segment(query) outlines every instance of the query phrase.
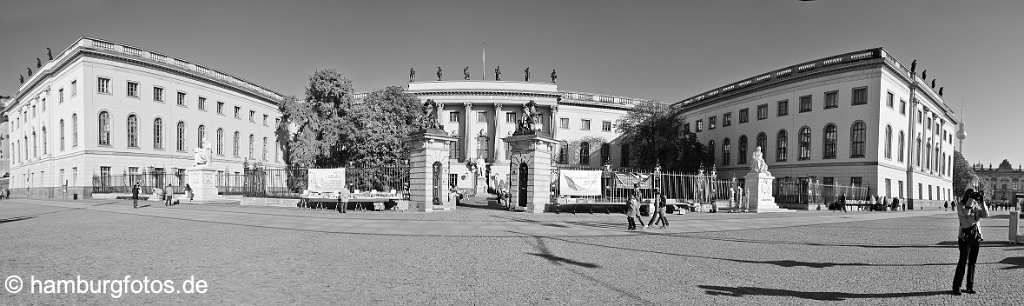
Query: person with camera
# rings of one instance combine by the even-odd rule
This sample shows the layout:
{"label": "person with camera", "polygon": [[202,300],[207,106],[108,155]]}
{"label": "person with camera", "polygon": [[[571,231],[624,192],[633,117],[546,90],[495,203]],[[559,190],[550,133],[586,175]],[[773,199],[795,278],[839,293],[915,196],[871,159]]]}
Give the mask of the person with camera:
{"label": "person with camera", "polygon": [[[975,294],[974,279],[975,267],[980,247],[980,243],[983,239],[980,229],[980,219],[989,217],[988,209],[985,204],[983,192],[976,191],[972,188],[968,188],[964,193],[960,202],[954,204],[957,214],[959,223],[957,240],[959,251],[959,255],[952,286],[952,295],[959,295],[963,293]],[[961,292],[960,287],[964,277],[965,268],[966,270],[966,289]],[[978,186],[975,181],[971,186]]]}

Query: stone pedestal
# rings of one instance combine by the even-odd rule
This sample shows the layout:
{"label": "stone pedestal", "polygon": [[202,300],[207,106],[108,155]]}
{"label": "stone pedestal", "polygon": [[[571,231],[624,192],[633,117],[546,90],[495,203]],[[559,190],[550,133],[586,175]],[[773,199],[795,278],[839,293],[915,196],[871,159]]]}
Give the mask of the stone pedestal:
{"label": "stone pedestal", "polygon": [[1012,243],[1024,243],[1024,237],[1022,237],[1019,231],[1019,220],[1020,212],[1016,211],[1010,212],[1008,231],[1008,241]]}
{"label": "stone pedestal", "polygon": [[[475,196],[480,197],[487,197],[487,190],[486,175],[481,172],[474,172],[475,180],[475,187],[474,185]],[[486,167],[486,165],[479,165],[476,167]]]}
{"label": "stone pedestal", "polygon": [[193,201],[197,202],[218,200],[222,198],[218,194],[218,190],[216,186],[217,182],[217,170],[205,168],[190,168],[186,170],[187,172],[187,180],[188,184],[191,188],[194,195]]}
{"label": "stone pedestal", "polygon": [[409,191],[410,195],[409,210],[421,212],[448,211],[455,209],[455,201],[449,197],[449,142],[455,142],[456,138],[450,137],[440,130],[429,130],[410,135],[410,138],[405,145],[410,151],[410,174]]}
{"label": "stone pedestal", "polygon": [[776,203],[772,194],[772,188],[774,179],[769,172],[750,172],[745,177],[745,191],[747,194],[748,211],[760,213],[765,212],[784,212],[788,210],[780,208]]}
{"label": "stone pedestal", "polygon": [[510,188],[511,198],[510,204],[517,209],[533,213],[544,213],[547,204],[551,201],[552,165],[552,153],[557,141],[549,136],[542,134],[514,135],[503,139],[510,144]]}

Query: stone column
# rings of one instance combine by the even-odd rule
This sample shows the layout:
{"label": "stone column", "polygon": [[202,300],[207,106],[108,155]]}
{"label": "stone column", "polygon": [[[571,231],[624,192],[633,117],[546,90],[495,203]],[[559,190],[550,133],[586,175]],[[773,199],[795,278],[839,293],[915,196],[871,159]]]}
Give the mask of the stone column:
{"label": "stone column", "polygon": [[464,128],[465,132],[463,135],[464,155],[462,161],[468,161],[475,159],[474,141],[475,143],[475,133],[474,129],[473,124],[474,119],[472,113],[472,103],[465,103],[464,106],[465,119]]}
{"label": "stone column", "polygon": [[506,124],[505,117],[501,104],[494,104],[495,120],[494,118],[495,126],[493,139],[492,162],[496,162],[506,160],[504,152],[504,141],[501,139],[506,136],[505,127]]}
{"label": "stone column", "polygon": [[558,124],[559,120],[557,112],[558,112],[558,107],[559,106],[555,105],[551,107],[550,116],[549,133],[551,137],[557,139],[557,131],[559,128]]}

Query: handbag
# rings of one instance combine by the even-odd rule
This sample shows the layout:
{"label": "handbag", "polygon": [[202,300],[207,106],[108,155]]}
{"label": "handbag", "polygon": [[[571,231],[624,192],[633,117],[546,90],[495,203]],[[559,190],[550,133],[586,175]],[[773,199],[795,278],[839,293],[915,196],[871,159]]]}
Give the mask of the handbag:
{"label": "handbag", "polygon": [[979,242],[983,241],[983,238],[977,224],[971,226],[966,228],[961,228],[958,237],[959,240],[970,242]]}

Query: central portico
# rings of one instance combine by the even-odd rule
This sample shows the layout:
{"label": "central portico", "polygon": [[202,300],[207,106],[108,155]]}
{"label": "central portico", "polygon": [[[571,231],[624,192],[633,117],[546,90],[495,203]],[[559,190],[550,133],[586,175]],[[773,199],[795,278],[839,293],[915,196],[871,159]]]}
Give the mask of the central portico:
{"label": "central portico", "polygon": [[[513,134],[524,104],[533,100],[539,113],[539,130],[555,138],[557,132],[558,106],[561,96],[556,84],[548,83],[505,81],[486,81],[464,80],[462,81],[439,81],[413,82],[408,85],[408,90],[424,101],[428,99],[435,101],[439,105],[438,116],[439,121],[447,135],[459,139],[451,144],[449,157],[451,174],[457,187],[464,190],[480,190],[479,181],[475,176],[474,165],[485,169],[479,172],[486,176],[486,184],[495,187],[507,187],[510,168],[508,147],[503,139]],[[486,165],[476,165],[482,160]]]}

